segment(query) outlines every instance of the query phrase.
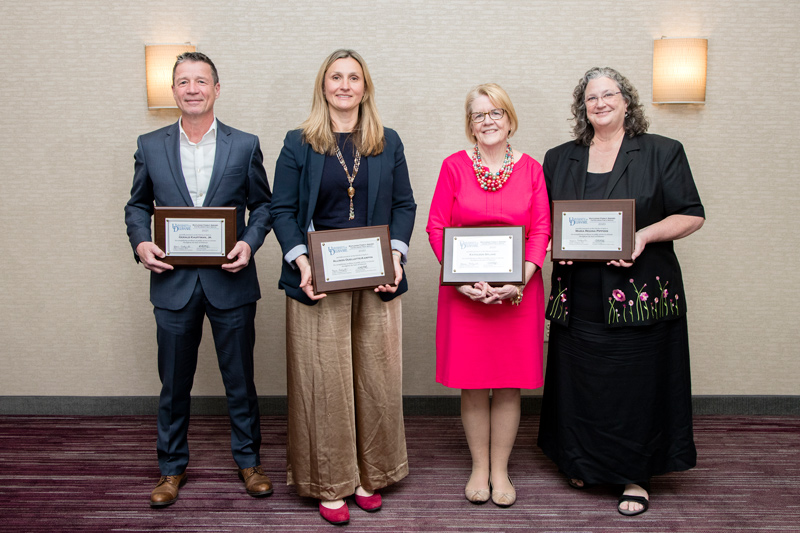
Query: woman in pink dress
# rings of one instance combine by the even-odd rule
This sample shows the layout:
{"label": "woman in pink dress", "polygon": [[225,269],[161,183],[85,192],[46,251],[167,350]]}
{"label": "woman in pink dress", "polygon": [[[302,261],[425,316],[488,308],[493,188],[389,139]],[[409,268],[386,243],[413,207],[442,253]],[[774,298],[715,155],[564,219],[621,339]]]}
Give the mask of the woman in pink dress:
{"label": "woman in pink dress", "polygon": [[472,472],[465,488],[465,498],[474,503],[484,503],[490,499],[499,506],[508,507],[516,501],[516,493],[508,473],[508,461],[516,437],[520,416],[520,388],[540,388],[543,383],[542,364],[544,313],[544,299],[541,269],[550,235],[550,211],[542,169],[539,163],[526,154],[512,151],[509,141],[518,127],[517,116],[508,94],[496,84],[484,84],[473,89],[466,97],[466,135],[475,144],[472,149],[459,151],[444,160],[433,198],[427,227],[430,243],[438,259],[442,260],[443,228],[465,226],[525,226],[525,285],[491,285],[482,281],[471,285],[439,287],[436,340],[437,356],[436,381],[448,387],[460,388],[462,421],[472,458]]}

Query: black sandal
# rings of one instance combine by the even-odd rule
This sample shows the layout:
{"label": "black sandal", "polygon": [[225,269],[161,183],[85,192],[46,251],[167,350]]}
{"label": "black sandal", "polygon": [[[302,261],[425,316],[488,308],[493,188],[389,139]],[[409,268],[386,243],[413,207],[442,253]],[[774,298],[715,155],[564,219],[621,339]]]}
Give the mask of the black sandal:
{"label": "black sandal", "polygon": [[[583,482],[583,480],[570,478],[567,478],[568,485],[574,489],[578,490],[582,490],[586,488],[587,488],[587,483]],[[583,484],[579,484],[575,482],[580,480]]]}
{"label": "black sandal", "polygon": [[[620,514],[627,516],[635,516],[643,513],[647,511],[649,506],[649,500],[642,496],[627,495],[623,494],[618,500],[618,507],[617,509]],[[619,507],[623,502],[633,502],[642,504],[643,508],[637,511],[623,510]]]}

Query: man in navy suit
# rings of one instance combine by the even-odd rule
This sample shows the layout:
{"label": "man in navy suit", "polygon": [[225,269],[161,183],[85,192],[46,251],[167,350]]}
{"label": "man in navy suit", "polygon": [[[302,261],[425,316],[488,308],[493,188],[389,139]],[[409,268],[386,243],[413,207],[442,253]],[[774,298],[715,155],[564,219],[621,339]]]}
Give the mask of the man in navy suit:
{"label": "man in navy suit", "polygon": [[[150,498],[151,507],[163,507],[176,502],[181,485],[185,483],[189,453],[187,437],[190,411],[190,396],[205,316],[209,318],[226,393],[231,426],[231,448],[247,493],[256,497],[272,494],[272,484],[260,465],[260,417],[254,380],[253,352],[255,340],[254,319],[260,292],[253,256],[269,231],[271,192],[268,185],[258,137],[226,126],[217,120],[213,108],[220,93],[218,74],[213,62],[203,54],[191,51],[178,57],[173,70],[173,95],[182,115],[177,123],[139,137],[131,197],[125,208],[127,232],[137,261],[150,271],[150,296],[157,326],[158,368],[162,386],[159,405],[157,450],[161,477]],[[218,267],[174,267],[162,261],[166,254],[151,239],[151,220],[154,204],[160,206],[237,207],[237,242],[227,257],[231,262]],[[249,210],[249,220],[245,225],[245,210]]]}

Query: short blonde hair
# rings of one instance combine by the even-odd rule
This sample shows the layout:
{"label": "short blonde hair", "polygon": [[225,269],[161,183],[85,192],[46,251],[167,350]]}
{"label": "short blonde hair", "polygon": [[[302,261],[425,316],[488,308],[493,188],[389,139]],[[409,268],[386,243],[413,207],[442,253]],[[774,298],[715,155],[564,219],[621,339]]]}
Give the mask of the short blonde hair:
{"label": "short blonde hair", "polygon": [[466,119],[466,134],[468,139],[474,143],[478,141],[472,131],[472,123],[471,115],[473,102],[481,96],[487,96],[493,104],[499,108],[503,109],[508,116],[510,124],[509,138],[513,136],[517,130],[518,126],[518,118],[510,98],[506,91],[498,85],[494,83],[480,84],[468,92],[465,105]]}
{"label": "short blonde hair", "polygon": [[328,105],[324,92],[325,76],[331,65],[339,59],[351,58],[358,62],[362,69],[364,80],[365,90],[359,108],[358,120],[353,132],[352,138],[357,149],[365,156],[373,156],[382,153],[385,143],[383,127],[375,102],[374,86],[366,64],[362,57],[355,51],[346,49],[339,49],[330,54],[323,62],[316,77],[313,95],[311,112],[309,116],[300,126],[304,141],[310,144],[313,150],[318,153],[334,155],[337,145],[336,138],[333,133]]}

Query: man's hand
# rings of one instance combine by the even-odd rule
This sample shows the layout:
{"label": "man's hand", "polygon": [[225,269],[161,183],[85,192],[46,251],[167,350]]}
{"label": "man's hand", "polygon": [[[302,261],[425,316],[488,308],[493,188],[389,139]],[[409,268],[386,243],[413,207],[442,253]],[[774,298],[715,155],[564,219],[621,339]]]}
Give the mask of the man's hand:
{"label": "man's hand", "polygon": [[222,265],[222,269],[232,273],[238,272],[248,265],[251,257],[251,248],[245,241],[238,241],[227,256],[228,259],[232,259],[236,258],[236,261]]}
{"label": "man's hand", "polygon": [[165,253],[156,245],[150,241],[143,241],[136,247],[136,253],[141,263],[146,269],[156,273],[161,273],[168,270],[174,270],[173,266],[158,260],[165,258]]}

